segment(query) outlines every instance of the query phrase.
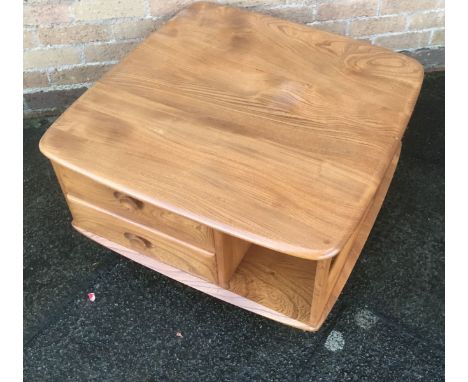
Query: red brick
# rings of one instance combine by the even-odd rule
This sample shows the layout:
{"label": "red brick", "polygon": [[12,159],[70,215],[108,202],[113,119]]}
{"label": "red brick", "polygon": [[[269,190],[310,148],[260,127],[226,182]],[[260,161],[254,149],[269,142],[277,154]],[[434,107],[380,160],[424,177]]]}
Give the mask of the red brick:
{"label": "red brick", "polygon": [[383,46],[392,49],[397,49],[395,50],[414,48],[421,48],[427,46],[429,42],[430,32],[409,32],[411,33],[406,33],[395,35],[384,36],[376,38],[373,42],[377,45]]}
{"label": "red brick", "polygon": [[41,43],[46,45],[72,44],[99,41],[105,41],[111,39],[111,31],[109,25],[100,25],[91,24],[87,25],[57,26],[44,28],[40,28],[38,32]]}
{"label": "red brick", "polygon": [[70,2],[65,1],[60,3],[47,3],[27,4],[27,3],[23,5],[23,21],[24,25],[39,25],[59,23],[67,22],[71,20],[71,15]]}
{"label": "red brick", "polygon": [[432,12],[418,13],[410,17],[409,29],[426,29],[438,27],[444,27],[445,21],[445,14],[444,10],[439,12]]}
{"label": "red brick", "polygon": [[48,48],[25,51],[23,55],[23,65],[24,69],[32,69],[52,67],[61,66],[59,65],[75,64],[79,63],[81,59],[79,48],[69,47],[62,47],[60,48]]}
{"label": "red brick", "polygon": [[127,42],[125,43],[114,43],[94,45],[87,46],[84,51],[85,57],[86,62],[96,62],[111,61],[120,60],[130,52],[137,44],[136,42]]}
{"label": "red brick", "polygon": [[78,20],[97,20],[117,18],[128,17],[141,17],[145,15],[145,0],[81,0],[76,2],[75,3],[74,8],[75,18]]}
{"label": "red brick", "polygon": [[338,0],[333,2],[319,3],[317,10],[317,20],[320,21],[344,19],[352,18],[356,17],[373,16],[377,15],[378,4],[377,0]]}
{"label": "red brick", "polygon": [[437,30],[433,32],[433,35],[431,41],[431,45],[445,45],[445,29],[441,30]]}
{"label": "red brick", "polygon": [[87,66],[81,66],[68,69],[56,70],[50,73],[50,83],[53,85],[59,85],[74,84],[94,82],[97,80],[114,65],[89,65]]}
{"label": "red brick", "polygon": [[365,19],[355,20],[351,22],[349,32],[350,35],[355,37],[360,36],[389,33],[396,32],[401,32],[405,30],[406,24],[406,18],[403,16],[392,16],[388,17],[380,17]]}
{"label": "red brick", "polygon": [[43,72],[24,72],[23,75],[23,88],[39,88],[48,86],[48,80],[47,73]]}
{"label": "red brick", "polygon": [[394,14],[412,12],[435,9],[440,8],[444,8],[445,4],[444,0],[382,0],[381,9],[381,14]]}

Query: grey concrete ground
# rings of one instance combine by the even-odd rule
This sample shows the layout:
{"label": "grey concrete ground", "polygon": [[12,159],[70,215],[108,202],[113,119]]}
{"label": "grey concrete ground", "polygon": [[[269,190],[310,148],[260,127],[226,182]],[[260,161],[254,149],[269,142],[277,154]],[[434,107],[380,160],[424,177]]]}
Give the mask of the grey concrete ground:
{"label": "grey concrete ground", "polygon": [[[70,217],[50,164],[38,151],[38,141],[51,120],[26,120],[24,134],[24,381],[351,381],[442,381],[444,372],[444,73],[433,73],[426,76],[424,87],[405,137],[401,159],[384,205],[368,241],[343,293],[323,328],[318,333],[307,333],[274,322],[222,302],[191,289],[119,256],[79,235],[70,227]],[[94,303],[87,301],[87,292],[95,292],[97,297]]]}

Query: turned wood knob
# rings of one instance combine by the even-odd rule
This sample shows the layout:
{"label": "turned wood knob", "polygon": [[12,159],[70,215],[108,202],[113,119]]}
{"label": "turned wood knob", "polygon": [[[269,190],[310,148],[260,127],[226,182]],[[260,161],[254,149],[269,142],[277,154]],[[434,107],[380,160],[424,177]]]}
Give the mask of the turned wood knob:
{"label": "turned wood knob", "polygon": [[137,210],[142,208],[144,204],[140,201],[132,197],[116,191],[115,193],[114,191],[114,196],[122,207],[128,210]]}
{"label": "turned wood knob", "polygon": [[132,247],[135,247],[139,249],[148,249],[152,247],[152,245],[150,241],[140,236],[133,234],[134,233],[125,232],[124,234],[125,238],[129,241]]}

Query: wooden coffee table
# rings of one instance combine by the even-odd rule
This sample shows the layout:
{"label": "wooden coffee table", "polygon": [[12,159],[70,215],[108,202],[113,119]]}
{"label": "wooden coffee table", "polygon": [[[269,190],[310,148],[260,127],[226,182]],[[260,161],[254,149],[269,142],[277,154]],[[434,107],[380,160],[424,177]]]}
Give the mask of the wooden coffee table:
{"label": "wooden coffee table", "polygon": [[423,75],[421,64],[406,56],[362,42],[268,16],[204,2],[186,8],[148,38],[82,96],[54,123],[41,140],[40,149],[52,162],[73,217],[73,226],[86,236],[131,259],[212,296],[277,321],[306,330],[317,330],[326,318],[346,282],[373,225],[398,162],[401,140],[419,93]]}

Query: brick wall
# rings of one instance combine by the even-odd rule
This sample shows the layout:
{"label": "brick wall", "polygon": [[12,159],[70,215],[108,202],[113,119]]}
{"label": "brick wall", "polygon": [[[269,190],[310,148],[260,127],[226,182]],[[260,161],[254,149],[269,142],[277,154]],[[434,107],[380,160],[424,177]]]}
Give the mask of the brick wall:
{"label": "brick wall", "polygon": [[[23,14],[24,18],[24,111],[26,116],[40,116],[58,114],[149,34],[181,8],[193,2],[193,0],[24,0]],[[428,66],[435,65],[434,61],[443,58],[444,35],[444,0],[216,0],[221,3],[248,8],[337,33],[365,40],[371,43],[397,50],[404,50],[420,59]]]}

